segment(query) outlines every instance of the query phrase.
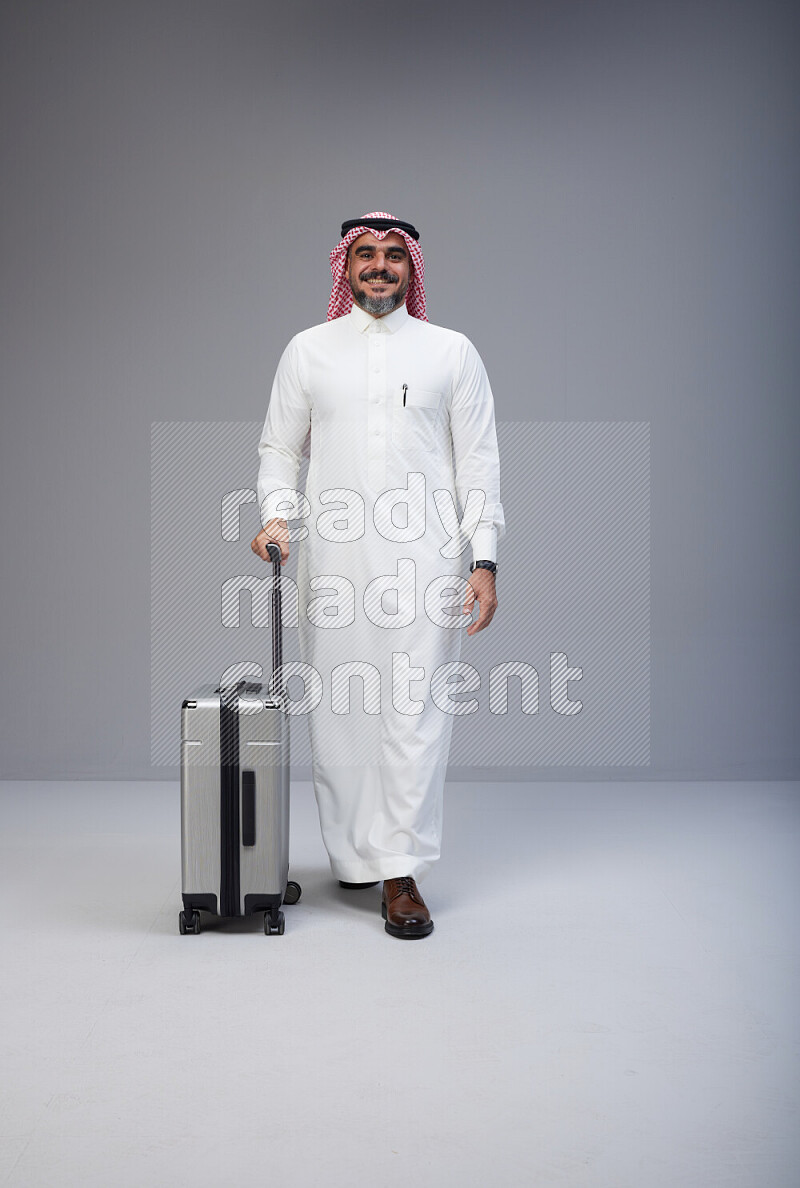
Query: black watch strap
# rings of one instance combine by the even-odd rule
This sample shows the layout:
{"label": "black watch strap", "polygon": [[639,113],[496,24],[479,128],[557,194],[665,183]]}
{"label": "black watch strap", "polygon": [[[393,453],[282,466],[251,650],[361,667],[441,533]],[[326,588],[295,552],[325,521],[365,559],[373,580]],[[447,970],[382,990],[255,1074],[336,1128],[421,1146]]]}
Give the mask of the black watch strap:
{"label": "black watch strap", "polygon": [[470,572],[472,572],[476,569],[486,569],[496,575],[497,570],[497,566],[495,562],[488,560],[479,560],[474,562],[470,566]]}

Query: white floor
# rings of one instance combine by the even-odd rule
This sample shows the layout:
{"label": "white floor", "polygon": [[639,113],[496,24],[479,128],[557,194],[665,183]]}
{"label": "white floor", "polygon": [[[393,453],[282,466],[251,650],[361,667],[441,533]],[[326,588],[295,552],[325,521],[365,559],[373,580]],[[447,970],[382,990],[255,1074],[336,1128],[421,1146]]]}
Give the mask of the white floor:
{"label": "white floor", "polygon": [[260,918],[221,925],[205,916],[202,935],[179,937],[179,812],[177,784],[2,784],[2,1088],[0,1098],[0,1184],[21,1188],[172,1188],[234,1184],[337,1188],[718,1188],[795,1188],[800,1183],[797,924],[800,784],[449,785],[445,802],[445,857],[421,886],[437,924],[431,938],[405,943],[386,936],[379,914],[379,889],[350,894],[333,885],[319,836],[310,785],[293,788],[292,874],[303,886],[302,902],[287,909],[284,937],[264,937]]}

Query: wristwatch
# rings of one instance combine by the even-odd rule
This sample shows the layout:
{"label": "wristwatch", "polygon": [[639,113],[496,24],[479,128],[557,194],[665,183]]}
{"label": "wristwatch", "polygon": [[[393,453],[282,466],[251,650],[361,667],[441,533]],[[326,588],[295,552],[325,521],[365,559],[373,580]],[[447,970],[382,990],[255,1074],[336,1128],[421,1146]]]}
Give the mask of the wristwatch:
{"label": "wristwatch", "polygon": [[497,570],[497,566],[495,562],[488,560],[479,560],[470,564],[470,572],[472,572],[476,569],[486,569],[496,575]]}

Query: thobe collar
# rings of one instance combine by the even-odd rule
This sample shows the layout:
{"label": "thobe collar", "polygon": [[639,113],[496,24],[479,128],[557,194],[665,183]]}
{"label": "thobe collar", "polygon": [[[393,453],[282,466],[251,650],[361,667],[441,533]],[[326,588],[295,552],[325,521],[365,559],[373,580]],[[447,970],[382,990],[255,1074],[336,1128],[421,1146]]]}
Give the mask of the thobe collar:
{"label": "thobe collar", "polygon": [[410,316],[404,303],[388,314],[380,318],[374,318],[354,302],[349,315],[352,324],[359,333],[395,333],[405,325]]}

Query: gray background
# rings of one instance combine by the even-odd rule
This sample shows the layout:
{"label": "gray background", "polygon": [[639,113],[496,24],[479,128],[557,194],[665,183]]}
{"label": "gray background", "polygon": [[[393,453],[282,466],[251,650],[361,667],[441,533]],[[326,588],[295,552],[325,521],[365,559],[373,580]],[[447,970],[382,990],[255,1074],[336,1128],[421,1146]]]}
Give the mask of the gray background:
{"label": "gray background", "polygon": [[[580,778],[785,778],[799,772],[792,684],[797,637],[796,476],[797,130],[797,15],[785,3],[554,3],[379,6],[234,2],[38,3],[2,4],[2,457],[2,602],[1,777],[152,778],[173,772],[150,767],[149,444],[152,421],[262,421],[279,351],[296,330],[324,319],[329,286],[328,255],[341,220],[378,207],[415,221],[423,232],[430,320],[465,331],[485,358],[500,421],[648,421],[652,430],[652,744],[650,769],[580,768]],[[184,548],[204,547],[188,521]],[[569,779],[570,768],[528,770]]]}

